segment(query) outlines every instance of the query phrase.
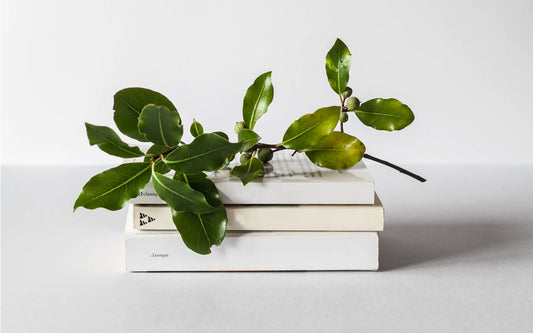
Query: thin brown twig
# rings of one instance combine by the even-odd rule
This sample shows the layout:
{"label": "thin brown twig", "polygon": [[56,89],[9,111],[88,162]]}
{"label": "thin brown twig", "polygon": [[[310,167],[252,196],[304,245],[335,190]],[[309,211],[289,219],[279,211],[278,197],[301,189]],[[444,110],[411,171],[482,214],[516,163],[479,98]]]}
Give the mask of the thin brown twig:
{"label": "thin brown twig", "polygon": [[398,166],[389,162],[375,157],[365,153],[363,157],[374,161],[392,168],[400,172],[420,181],[420,182],[424,182],[427,180],[426,179],[405,169]]}

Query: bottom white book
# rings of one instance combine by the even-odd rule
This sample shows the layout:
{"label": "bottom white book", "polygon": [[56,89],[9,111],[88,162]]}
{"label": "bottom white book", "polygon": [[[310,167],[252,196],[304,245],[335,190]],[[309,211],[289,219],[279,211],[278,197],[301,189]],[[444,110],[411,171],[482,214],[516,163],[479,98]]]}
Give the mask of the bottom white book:
{"label": "bottom white book", "polygon": [[379,263],[379,238],[377,232],[347,232],[297,231],[269,232],[265,231],[255,232],[236,232],[228,231],[222,245],[212,247],[212,253],[208,255],[200,255],[193,252],[184,245],[177,231],[142,231],[133,228],[133,219],[130,206],[125,231],[126,263],[126,271],[282,271],[305,270],[377,270]]}

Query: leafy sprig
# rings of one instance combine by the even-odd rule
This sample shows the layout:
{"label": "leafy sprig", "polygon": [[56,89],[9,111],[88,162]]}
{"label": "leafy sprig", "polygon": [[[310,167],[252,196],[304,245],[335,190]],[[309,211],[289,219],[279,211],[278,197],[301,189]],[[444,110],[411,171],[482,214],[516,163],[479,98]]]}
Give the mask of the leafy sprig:
{"label": "leafy sprig", "polygon": [[[344,132],[344,123],[349,119],[348,114],[353,112],[363,124],[379,130],[393,131],[403,129],[414,121],[414,115],[408,106],[395,99],[374,98],[361,104],[348,85],[352,54],[342,40],[338,39],[326,55],[326,73],[330,86],[339,97],[340,105],[323,107],[294,121],[287,129],[280,143],[272,144],[260,142],[261,138],[254,130],[256,123],[268,110],[274,96],[271,72],[262,73],[247,90],[243,101],[242,120],[236,123],[237,142],[231,142],[225,132],[205,133],[202,125],[194,119],[189,129],[194,139],[191,143],[182,142],[183,124],[176,107],[163,94],[144,88],[125,88],[114,95],[114,122],[121,133],[140,142],[151,142],[151,147],[144,153],[139,147],[127,145],[110,127],[85,124],[90,145],[96,145],[106,153],[123,158],[144,158],[143,162],[125,163],[96,175],[85,184],[74,205],[74,211],[79,207],[93,209],[100,207],[112,210],[118,210],[125,206],[129,200],[137,196],[151,179],[157,193],[170,207],[175,225],[185,244],[192,250],[201,254],[210,254],[212,245],[220,245],[226,233],[227,216],[217,188],[204,172],[214,171],[227,166],[240,153],[239,164],[232,168],[231,173],[245,185],[263,175],[266,163],[280,150],[290,149],[297,153],[304,153],[316,165],[332,169],[343,169],[353,166],[364,157],[377,161],[423,181],[421,177],[390,163],[366,154],[364,145],[358,138]],[[334,130],[340,124],[339,132]],[[168,176],[173,169],[174,176]]]}

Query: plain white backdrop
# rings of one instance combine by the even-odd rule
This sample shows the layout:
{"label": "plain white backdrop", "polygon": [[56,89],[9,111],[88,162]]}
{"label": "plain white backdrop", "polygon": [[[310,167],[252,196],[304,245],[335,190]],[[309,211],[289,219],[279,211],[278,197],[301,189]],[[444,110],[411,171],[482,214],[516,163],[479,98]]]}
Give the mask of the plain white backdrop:
{"label": "plain white backdrop", "polygon": [[363,140],[369,153],[404,164],[533,164],[532,134],[533,114],[533,1],[277,1],[141,1],[3,0],[2,8],[2,164],[106,164],[118,161],[88,144],[83,122],[112,126],[112,96],[119,89],[134,86],[147,87],[165,94],[178,108],[187,128],[194,117],[209,131],[223,130],[233,135],[233,124],[241,119],[242,99],[247,88],[259,74],[272,69],[275,97],[269,111],[258,123],[256,129],[268,143],[279,143],[285,130],[295,119],[320,107],[337,104],[338,99],[328,85],[324,68],[325,55],[337,37],[343,39],[353,53],[350,85],[362,101],[376,97],[395,97],[409,105],[416,114],[415,122],[403,131],[394,133],[376,131],[365,127],[356,119],[347,125],[347,131]]}

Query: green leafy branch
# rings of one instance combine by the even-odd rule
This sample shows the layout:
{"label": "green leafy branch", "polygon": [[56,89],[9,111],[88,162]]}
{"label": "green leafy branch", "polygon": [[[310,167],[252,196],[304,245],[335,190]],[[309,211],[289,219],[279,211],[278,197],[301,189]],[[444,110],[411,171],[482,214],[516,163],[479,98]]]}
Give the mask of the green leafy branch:
{"label": "green leafy branch", "polygon": [[[90,145],[96,145],[106,153],[123,158],[143,158],[143,162],[125,163],[96,175],[85,184],[74,205],[74,210],[81,206],[89,209],[102,208],[117,210],[125,206],[129,200],[138,196],[147,183],[151,180],[157,193],[171,208],[174,222],[185,244],[192,250],[201,254],[210,254],[212,245],[220,245],[226,233],[227,214],[217,189],[205,172],[215,171],[228,166],[238,153],[240,162],[231,169],[231,175],[239,178],[244,185],[264,175],[265,169],[264,164],[271,160],[276,152],[287,149],[304,154],[317,166],[333,169],[344,169],[352,166],[365,157],[396,169],[421,181],[425,179],[391,163],[366,154],[364,144],[357,138],[344,132],[344,123],[349,120],[348,113],[353,112],[363,124],[379,130],[400,130],[411,124],[415,117],[409,107],[395,99],[374,99],[361,103],[348,85],[352,54],[341,40],[337,40],[326,56],[326,73],[330,86],[339,97],[340,105],[323,107],[294,121],[287,129],[280,144],[260,143],[261,137],[254,130],[256,123],[268,110],[275,96],[270,72],[262,73],[247,90],[243,101],[242,120],[236,123],[237,142],[231,142],[228,135],[220,131],[205,134],[202,125],[194,119],[189,129],[194,139],[191,143],[182,142],[183,124],[176,107],[163,94],[144,88],[125,88],[114,95],[114,122],[121,133],[140,142],[148,142],[152,145],[144,153],[139,147],[127,145],[110,127],[85,124]],[[340,122],[340,131],[334,130]]]}

